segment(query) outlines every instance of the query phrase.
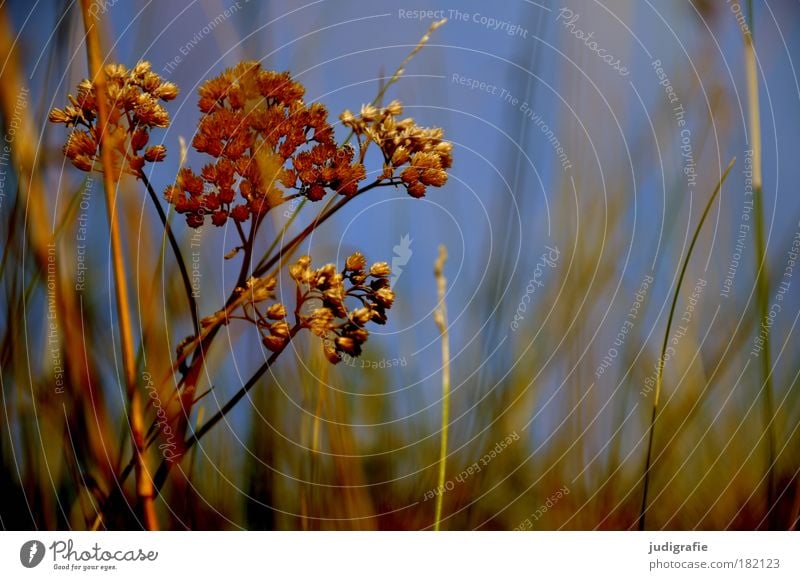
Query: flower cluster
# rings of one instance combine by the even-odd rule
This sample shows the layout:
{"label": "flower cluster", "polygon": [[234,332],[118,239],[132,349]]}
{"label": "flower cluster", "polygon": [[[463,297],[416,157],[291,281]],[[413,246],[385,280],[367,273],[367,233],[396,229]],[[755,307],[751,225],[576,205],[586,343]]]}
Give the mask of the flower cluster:
{"label": "flower cluster", "polygon": [[275,289],[278,282],[274,276],[264,278],[251,278],[247,283],[247,288],[241,289],[245,299],[243,306],[244,317],[255,325],[261,333],[263,344],[273,352],[283,350],[291,336],[290,327],[286,321],[287,311],[282,303],[274,302],[265,307],[264,302],[275,300]]}
{"label": "flower cluster", "polygon": [[[297,331],[304,328],[323,339],[323,353],[332,364],[340,363],[343,354],[355,357],[360,355],[369,333],[365,326],[370,322],[384,325],[387,321],[387,312],[393,305],[395,296],[390,284],[391,268],[386,262],[377,262],[368,267],[365,258],[359,251],[347,258],[343,270],[339,271],[333,263],[314,269],[309,256],[303,256],[289,267],[289,273],[296,285],[297,302],[295,311],[296,325],[292,329],[287,321],[288,312],[284,304],[276,301],[277,277],[249,278],[246,286],[235,289],[243,314],[235,315],[223,309],[200,321],[203,329],[229,323],[233,319],[243,319],[255,325],[260,332],[264,346],[274,352],[282,351]],[[180,358],[195,337],[188,337],[178,346],[177,354]]]}
{"label": "flower cluster", "polygon": [[76,96],[69,95],[70,104],[63,109],[55,108],[49,113],[49,121],[74,128],[64,147],[64,153],[76,167],[84,171],[91,171],[99,156],[100,136],[104,134],[105,143],[112,153],[112,167],[117,177],[126,172],[140,177],[145,163],[162,161],[167,154],[164,145],[148,146],[151,129],[168,127],[169,115],[159,101],[170,101],[178,95],[178,87],[172,83],[163,81],[152,69],[149,62],[141,61],[131,71],[119,64],[109,64],[104,67],[104,73],[106,81],[105,100],[108,119],[105,128],[98,124],[98,90],[96,84],[88,80],[83,80],[78,84]]}
{"label": "flower cluster", "polygon": [[[323,350],[327,359],[334,365],[342,360],[342,353],[352,356],[359,356],[363,345],[370,333],[365,328],[367,323],[385,324],[387,319],[386,312],[392,306],[395,297],[389,283],[391,272],[389,265],[384,262],[378,262],[367,268],[366,258],[358,251],[346,259],[344,270],[338,271],[332,263],[316,269],[312,268],[310,256],[302,257],[290,267],[290,274],[297,286],[300,299],[297,312],[307,311],[299,315],[299,323],[323,340]],[[347,302],[349,298],[359,305],[355,308],[350,308]]]}
{"label": "flower cluster", "polygon": [[307,105],[303,102],[304,88],[287,74],[262,70],[258,62],[245,61],[203,84],[199,90],[199,108],[204,114],[193,141],[193,147],[199,152],[207,154],[215,160],[204,166],[199,175],[188,168],[182,169],[175,184],[167,188],[165,196],[178,212],[184,214],[190,227],[200,227],[208,214],[213,224],[221,227],[230,218],[238,222],[259,218],[285,200],[284,191],[289,190],[312,201],[320,200],[329,189],[344,195],[353,195],[366,175],[363,164],[354,162],[353,148],[336,144],[326,108],[318,103]]}
{"label": "flower cluster", "polygon": [[[308,105],[302,100],[306,89],[287,74],[263,70],[258,62],[245,61],[204,83],[199,90],[199,108],[203,115],[192,143],[195,150],[212,158],[198,173],[187,167],[180,169],[174,183],[165,189],[165,197],[194,229],[203,225],[208,215],[215,226],[222,226],[231,218],[237,225],[252,219],[252,235],[266,213],[278,205],[299,196],[316,202],[331,191],[347,197],[357,195],[366,176],[364,161],[367,150],[373,142],[383,155],[383,170],[372,185],[403,185],[412,197],[424,197],[427,188],[445,185],[452,162],[453,144],[444,140],[442,128],[422,128],[410,118],[400,119],[404,108],[395,100],[386,107],[363,106],[358,116],[346,110],[340,117],[356,138],[358,149],[336,143],[326,107],[318,103]],[[276,276],[250,279],[244,287],[236,288],[243,314],[234,316],[227,307],[201,320],[201,326],[207,330],[239,317],[257,325],[265,346],[276,353],[283,349],[298,329],[307,328],[322,339],[325,355],[334,364],[344,355],[358,356],[369,334],[365,327],[370,322],[384,324],[395,297],[389,283],[390,268],[384,261],[368,266],[362,253],[350,255],[341,271],[331,264],[315,269],[306,255],[288,269],[297,286],[296,325],[289,327],[285,305],[275,301]],[[148,146],[151,129],[167,127],[171,119],[161,102],[176,99],[178,88],[152,71],[150,63],[142,61],[130,70],[116,63],[103,67],[105,82],[102,92],[96,82],[82,81],[64,109],[53,108],[48,120],[73,129],[64,147],[65,154],[79,170],[91,171],[98,160],[101,140],[110,153],[115,176],[130,174],[142,178],[145,163],[163,161],[167,152],[163,145]],[[199,337],[190,337],[178,346],[179,357]],[[104,126],[99,123],[99,108],[107,112]]]}
{"label": "flower cluster", "polygon": [[404,109],[399,101],[392,101],[387,107],[379,108],[369,105],[363,106],[358,116],[347,110],[339,117],[343,124],[352,129],[358,140],[362,161],[368,144],[374,141],[383,153],[384,163],[382,179],[400,178],[409,195],[416,198],[423,197],[428,186],[439,187],[445,184],[448,176],[446,170],[452,166],[452,143],[443,140],[443,130],[439,128],[427,128],[417,125],[412,118],[398,119]]}

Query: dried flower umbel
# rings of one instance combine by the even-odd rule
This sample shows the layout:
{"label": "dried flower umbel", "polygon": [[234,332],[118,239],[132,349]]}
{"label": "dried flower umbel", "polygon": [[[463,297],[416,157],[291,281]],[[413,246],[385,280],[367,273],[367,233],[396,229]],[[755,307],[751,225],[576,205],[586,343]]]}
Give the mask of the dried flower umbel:
{"label": "dried flower umbel", "polygon": [[193,227],[200,227],[208,214],[213,224],[221,227],[230,218],[240,223],[253,218],[258,219],[272,208],[293,197],[303,196],[313,201],[321,199],[329,189],[343,195],[353,195],[366,174],[361,162],[354,163],[354,151],[350,147],[336,145],[326,108],[320,104],[306,105],[302,99],[305,89],[287,74],[262,70],[259,63],[246,61],[208,81],[200,87],[198,107],[204,113],[193,141],[194,149],[212,157],[214,161],[204,166],[199,175],[189,168],[183,168],[174,185],[167,188],[165,196],[178,212],[186,215],[187,223]]}
{"label": "dried flower umbel", "polygon": [[166,157],[166,149],[162,144],[148,147],[151,129],[169,126],[169,115],[160,102],[173,100],[178,94],[178,87],[172,83],[164,81],[152,70],[149,62],[141,61],[131,70],[119,64],[109,64],[104,67],[106,82],[106,99],[108,114],[107,126],[101,127],[98,122],[98,92],[95,83],[88,80],[81,81],[77,88],[77,96],[69,95],[70,104],[63,109],[55,108],[49,113],[49,120],[54,123],[61,123],[74,128],[63,149],[66,156],[77,168],[87,172],[99,165],[100,136],[105,132],[105,142],[112,153],[112,167],[118,178],[125,173],[140,177],[146,162],[161,162]]}
{"label": "dried flower umbel", "polygon": [[[391,271],[387,263],[379,262],[367,268],[366,260],[361,253],[357,252],[347,258],[344,268],[339,272],[332,263],[317,269],[311,268],[311,258],[307,256],[301,257],[290,269],[290,274],[298,288],[298,316],[300,325],[322,339],[325,357],[333,364],[340,362],[343,353],[352,356],[359,356],[369,334],[365,327],[370,322],[385,324],[387,320],[386,311],[392,307],[395,297],[389,283]],[[357,307],[353,308],[347,302],[355,303]]]}
{"label": "dried flower umbel", "polygon": [[358,141],[360,153],[359,157],[362,163],[370,142],[375,142],[383,154],[384,162],[382,179],[400,178],[409,195],[416,198],[423,197],[428,186],[440,187],[447,182],[447,171],[452,165],[452,143],[443,140],[443,132],[441,128],[427,128],[418,126],[412,118],[398,119],[404,109],[399,101],[393,101],[386,107],[380,108],[370,105],[363,106],[358,116],[346,110],[340,117],[342,124],[352,129]]}
{"label": "dried flower umbel", "polygon": [[[452,162],[452,143],[443,140],[442,129],[421,127],[410,118],[398,119],[404,109],[397,100],[385,107],[363,106],[358,116],[346,110],[340,117],[343,125],[353,130],[358,144],[358,156],[350,145],[337,145],[326,107],[318,103],[306,105],[302,98],[306,89],[287,74],[263,70],[258,62],[245,61],[202,84],[199,90],[198,108],[203,112],[192,147],[214,159],[198,173],[187,167],[181,169],[174,184],[165,189],[165,199],[186,217],[189,227],[201,227],[208,216],[214,225],[223,226],[229,218],[240,224],[253,218],[257,221],[271,209],[297,196],[319,202],[330,190],[344,196],[355,196],[366,177],[364,162],[369,145],[374,142],[381,151],[385,163],[376,184],[403,185],[411,197],[424,197],[427,188],[445,185]],[[119,64],[105,65],[109,117],[106,128],[97,126],[97,90],[95,84],[85,79],[78,86],[77,96],[69,95],[69,106],[51,110],[48,120],[74,128],[64,147],[64,154],[81,170],[92,171],[98,158],[101,131],[106,131],[106,144],[112,151],[112,166],[120,177],[124,172],[141,178],[145,163],[162,161],[167,154],[164,145],[148,146],[151,129],[168,127],[170,117],[160,102],[175,99],[179,89],[151,70],[150,62],[140,61],[131,71]]]}
{"label": "dried flower umbel", "polygon": [[193,141],[194,149],[212,157],[215,162],[204,165],[199,175],[190,168],[182,169],[175,184],[166,189],[165,197],[186,219],[190,227],[201,227],[208,215],[214,225],[223,226],[229,218],[241,223],[253,218],[258,220],[272,208],[298,196],[319,202],[329,190],[344,196],[355,196],[366,177],[364,161],[368,145],[375,141],[384,156],[384,169],[378,180],[387,184],[403,184],[411,196],[422,197],[428,186],[442,186],[447,180],[446,170],[452,166],[452,144],[444,141],[442,129],[418,127],[411,118],[396,120],[403,108],[396,100],[384,109],[365,105],[358,118],[347,111],[341,115],[342,123],[353,130],[358,142],[358,157],[351,146],[336,144],[326,108],[318,103],[307,105],[303,100],[304,88],[287,74],[262,70],[258,62],[245,61],[200,86],[198,107],[204,113]]}
{"label": "dried flower umbel", "polygon": [[[232,315],[222,310],[202,320],[203,326],[226,324],[233,318],[251,322],[260,332],[264,346],[272,352],[279,352],[284,349],[295,332],[306,328],[323,340],[323,350],[326,357],[333,364],[340,362],[343,354],[358,356],[369,335],[366,325],[371,322],[382,324],[387,323],[387,312],[394,303],[395,295],[390,286],[391,269],[386,262],[377,262],[368,268],[366,259],[359,251],[348,257],[342,270],[338,270],[333,263],[314,269],[310,256],[303,256],[289,267],[289,273],[296,286],[295,325],[294,333],[288,321],[289,313],[283,303],[276,301],[277,279],[273,276],[249,279],[246,286],[237,289],[240,299],[242,315]],[[178,349],[179,354],[187,344],[183,343]]]}

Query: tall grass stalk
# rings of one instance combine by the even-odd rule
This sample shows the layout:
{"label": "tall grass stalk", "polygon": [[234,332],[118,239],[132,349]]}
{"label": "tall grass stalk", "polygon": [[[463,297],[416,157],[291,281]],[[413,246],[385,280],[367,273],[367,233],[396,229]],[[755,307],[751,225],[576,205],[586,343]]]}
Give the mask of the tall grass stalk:
{"label": "tall grass stalk", "polygon": [[[759,106],[759,94],[756,57],[754,43],[754,20],[752,0],[748,0],[749,28],[743,29],[744,52],[748,107],[748,136],[752,152],[752,176],[754,200],[757,300],[760,321],[764,321],[768,316],[769,302],[769,285],[764,224],[761,132]],[[773,420],[773,412],[770,345],[769,332],[764,335],[763,353],[760,358],[763,394],[763,418],[768,450],[767,481],[767,505],[770,510],[774,502],[774,482],[775,440],[772,426]],[[758,334],[760,327],[760,323],[755,329]]]}
{"label": "tall grass stalk", "polygon": [[[119,321],[120,343],[124,375],[129,405],[129,421],[134,456],[136,460],[135,473],[135,486],[144,525],[149,530],[157,530],[158,526],[154,504],[153,482],[146,465],[144,450],[144,428],[143,409],[140,394],[137,389],[136,366],[129,306],[130,306],[122,249],[120,231],[115,212],[115,199],[116,187],[110,149],[106,146],[107,136],[103,128],[100,135],[101,146],[100,150],[106,206],[111,240],[111,258],[115,282],[115,292]],[[97,20],[91,15],[91,1],[81,0],[81,6],[86,36],[85,38],[90,76],[94,81],[98,94],[105,95],[106,83],[101,54]],[[107,103],[104,98],[98,98],[97,103],[99,127],[105,128],[108,117]]]}
{"label": "tall grass stalk", "polygon": [[642,501],[638,522],[639,529],[643,531],[645,527],[646,512],[648,508],[647,504],[655,427],[659,409],[659,401],[663,378],[664,362],[673,320],[682,284],[694,249],[705,221],[712,206],[735,162],[735,158],[733,158],[719,180],[702,214],[689,246],[687,253],[684,259],[673,296],[658,363],[656,385],[654,393],[651,417],[648,429],[648,440],[647,453],[644,474]]}
{"label": "tall grass stalk", "polygon": [[449,337],[447,325],[446,299],[447,283],[444,273],[444,266],[447,259],[447,251],[445,245],[440,245],[438,258],[435,264],[434,272],[437,283],[438,304],[433,317],[441,335],[442,345],[442,401],[441,434],[438,481],[438,492],[436,502],[434,528],[436,532],[440,530],[446,472],[446,463],[448,443],[449,414],[450,400],[450,360]]}

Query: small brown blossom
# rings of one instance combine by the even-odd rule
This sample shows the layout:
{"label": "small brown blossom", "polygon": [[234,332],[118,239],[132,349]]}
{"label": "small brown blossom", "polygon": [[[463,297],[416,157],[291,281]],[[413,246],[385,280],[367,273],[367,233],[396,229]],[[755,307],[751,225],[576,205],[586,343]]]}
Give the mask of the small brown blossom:
{"label": "small brown blossom", "polygon": [[366,266],[366,258],[360,252],[356,252],[347,258],[345,268],[347,271],[354,272],[364,270]]}
{"label": "small brown blossom", "polygon": [[384,159],[384,166],[381,179],[388,180],[399,177],[411,197],[424,197],[427,187],[440,187],[446,183],[448,175],[446,170],[452,166],[452,143],[443,140],[443,131],[439,128],[426,128],[418,126],[411,118],[397,120],[403,109],[399,101],[392,101],[386,108],[378,108],[366,104],[357,116],[346,110],[340,117],[342,124],[352,129],[358,139],[362,160],[368,144],[375,142],[382,151]]}
{"label": "small brown blossom", "polygon": [[270,335],[266,335],[262,337],[262,342],[266,348],[273,352],[281,350],[285,345],[286,341],[282,338],[276,336]]}
{"label": "small brown blossom", "polygon": [[[357,251],[346,259],[344,270],[338,272],[332,263],[316,269],[312,268],[310,257],[304,256],[290,267],[290,273],[298,287],[302,300],[300,306],[310,302],[314,307],[309,315],[300,316],[300,323],[323,340],[323,351],[327,359],[334,364],[340,361],[343,353],[352,356],[358,356],[369,335],[364,327],[368,322],[386,323],[386,312],[393,304],[394,296],[387,279],[391,274],[388,264],[381,262],[374,264],[368,269],[364,256]],[[359,305],[351,309],[350,302]]]}
{"label": "small brown blossom", "polygon": [[370,321],[372,317],[372,312],[370,308],[366,307],[362,307],[352,311],[351,316],[351,320],[355,323],[360,326],[364,325]]}
{"label": "small brown blossom", "polygon": [[370,275],[376,277],[381,278],[385,278],[391,276],[391,269],[388,263],[384,262],[378,262],[374,263],[370,269]]}
{"label": "small brown blossom", "polygon": [[157,145],[148,148],[145,152],[144,157],[148,162],[159,162],[164,160],[166,156],[166,148],[162,145]]}
{"label": "small brown blossom", "polygon": [[53,123],[62,123],[68,126],[76,124],[76,121],[78,117],[78,110],[67,106],[64,110],[57,108],[52,109],[49,114],[48,120]]}
{"label": "small brown blossom", "polygon": [[270,306],[267,310],[266,314],[267,318],[278,320],[282,320],[286,317],[287,313],[286,309],[283,304],[277,303]]}
{"label": "small brown blossom", "polygon": [[89,80],[83,80],[78,84],[76,96],[68,95],[69,105],[63,109],[55,108],[50,111],[48,118],[50,122],[64,124],[68,127],[75,127],[64,148],[64,153],[76,167],[84,171],[90,171],[99,159],[99,135],[105,133],[105,146],[111,150],[112,166],[118,177],[125,173],[141,176],[145,162],[160,162],[165,158],[166,150],[162,144],[149,148],[143,157],[137,153],[148,144],[150,129],[168,127],[169,115],[159,102],[174,99],[179,91],[174,84],[162,81],[158,74],[152,72],[150,63],[141,60],[131,71],[119,64],[107,64],[104,69],[106,80],[106,94],[101,97],[105,100],[108,113],[107,126],[101,127],[97,125],[98,103],[97,85]]}

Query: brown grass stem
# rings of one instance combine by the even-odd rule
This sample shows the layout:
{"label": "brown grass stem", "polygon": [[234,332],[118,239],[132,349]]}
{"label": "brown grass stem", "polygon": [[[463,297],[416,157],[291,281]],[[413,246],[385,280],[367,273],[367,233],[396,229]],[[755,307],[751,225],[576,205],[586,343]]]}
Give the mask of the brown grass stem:
{"label": "brown grass stem", "polygon": [[440,530],[446,474],[446,464],[448,441],[450,394],[450,358],[449,337],[447,323],[446,301],[447,283],[444,273],[444,266],[447,259],[447,251],[445,245],[440,245],[438,258],[435,263],[434,272],[437,284],[438,304],[434,314],[434,320],[440,332],[442,343],[442,405],[440,451],[439,458],[438,491],[436,502],[434,528],[436,532]]}

